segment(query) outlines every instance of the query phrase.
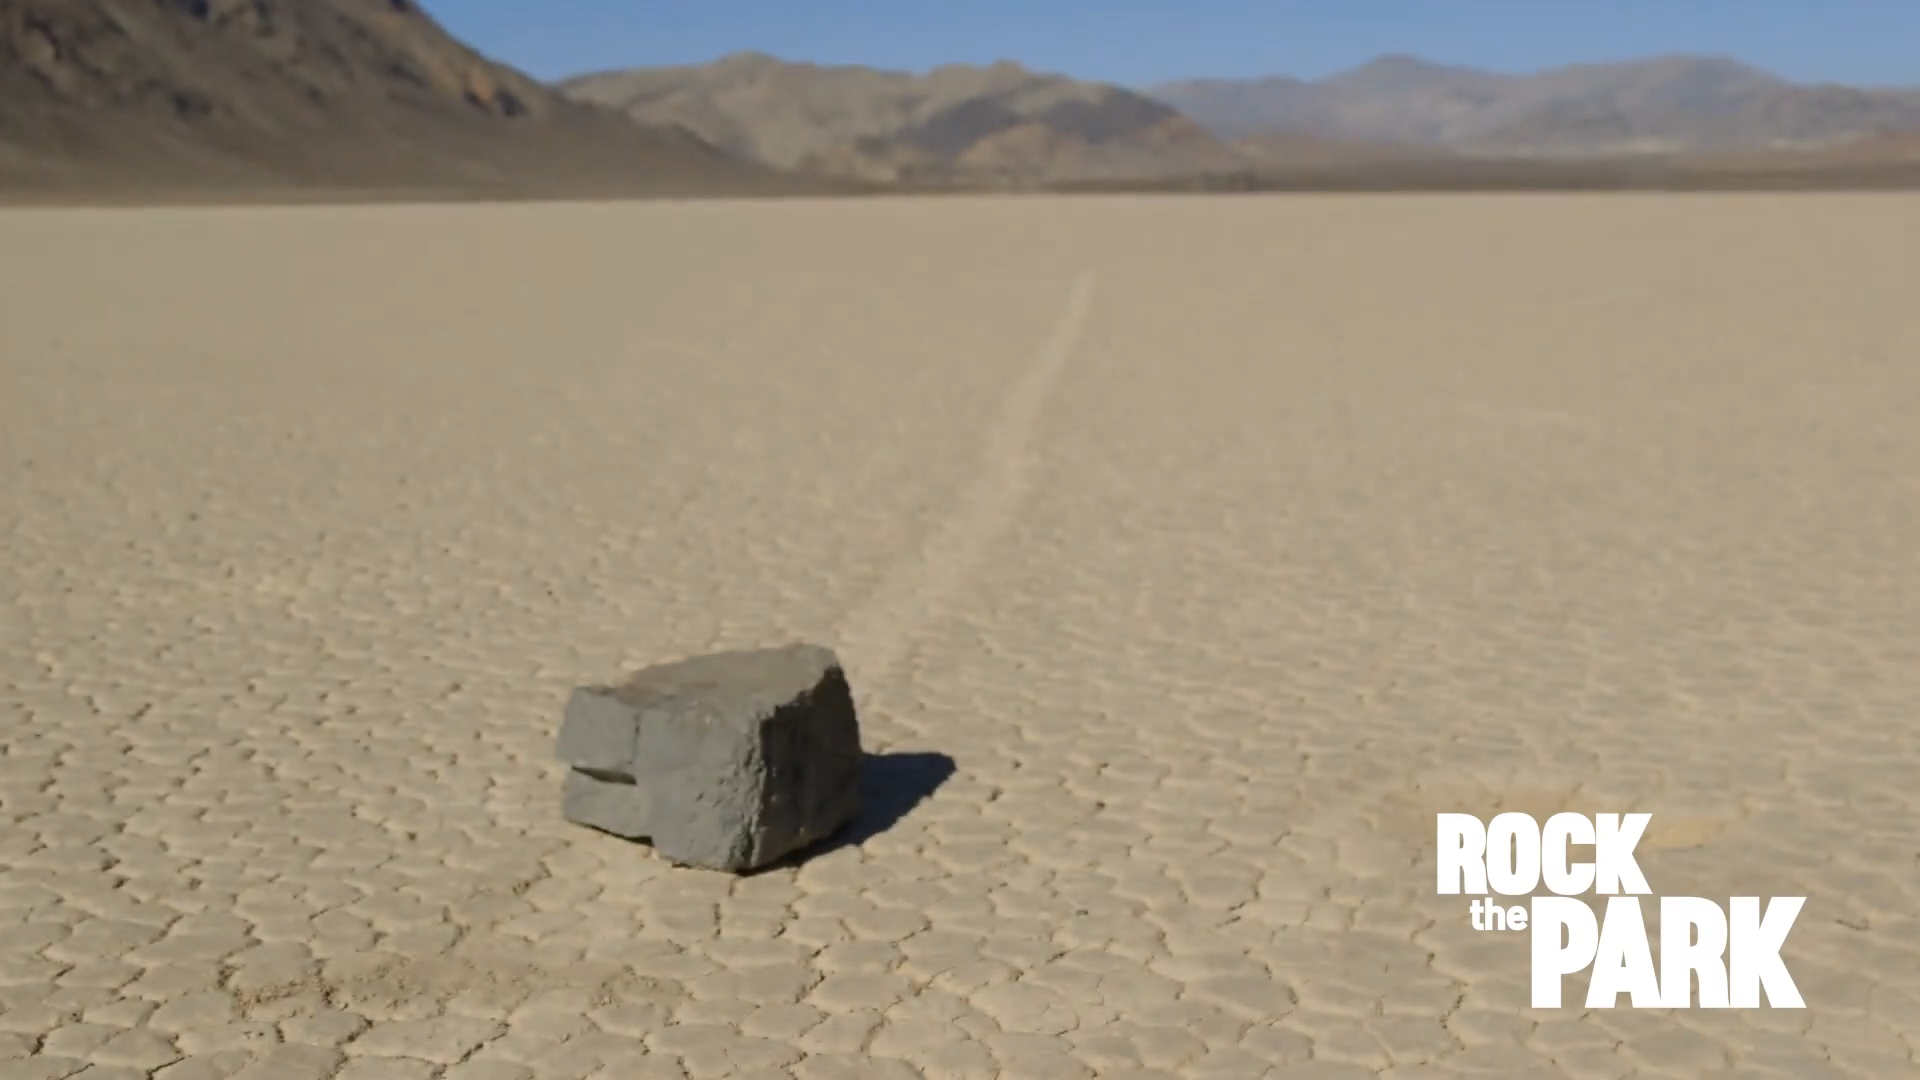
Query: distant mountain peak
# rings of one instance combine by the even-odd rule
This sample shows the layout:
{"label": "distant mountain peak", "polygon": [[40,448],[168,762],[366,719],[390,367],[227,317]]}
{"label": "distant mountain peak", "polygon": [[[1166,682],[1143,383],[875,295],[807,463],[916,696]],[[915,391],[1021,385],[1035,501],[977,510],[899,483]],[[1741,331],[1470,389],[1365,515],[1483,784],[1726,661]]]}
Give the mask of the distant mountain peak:
{"label": "distant mountain peak", "polygon": [[1317,81],[1319,85],[1338,87],[1343,86],[1364,86],[1414,88],[1450,82],[1470,81],[1479,82],[1498,79],[1497,75],[1475,68],[1441,63],[1407,54],[1388,54]]}
{"label": "distant mountain peak", "polygon": [[1347,74],[1404,74],[1427,75],[1448,74],[1465,72],[1482,73],[1475,69],[1463,66],[1446,64],[1407,53],[1389,53],[1377,57],[1348,70]]}
{"label": "distant mountain peak", "polygon": [[1784,83],[1790,80],[1733,56],[1717,54],[1664,53],[1633,61],[1572,65],[1566,67],[1609,68],[1627,69],[1636,67],[1648,69],[1663,68],[1685,68],[1710,73],[1762,78]]}
{"label": "distant mountain peak", "polygon": [[1670,54],[1623,62],[1567,65],[1527,74],[1502,74],[1435,62],[1407,54],[1389,54],[1321,80],[1302,82],[1282,79],[1212,80],[1170,84],[1148,91],[1224,137],[1300,136],[1370,144],[1395,144],[1490,155],[1592,155],[1699,152],[1792,144],[1813,145],[1887,132],[1920,130],[1920,93],[1802,85],[1729,56]]}
{"label": "distant mountain peak", "polygon": [[736,71],[743,70],[764,70],[792,66],[792,62],[765,51],[749,49],[726,54],[713,61],[711,66],[716,68]]}
{"label": "distant mountain peak", "polygon": [[1238,169],[1247,164],[1238,153],[1175,110],[1133,90],[1031,70],[1010,58],[983,64],[947,64],[919,74],[853,66],[781,65],[743,77],[741,60],[726,58],[710,65],[675,68],[639,68],[565,80],[561,88],[583,100],[620,108],[646,124],[680,123],[702,138],[745,158],[780,168],[889,180],[906,179],[1023,184],[1058,180],[1107,179]]}

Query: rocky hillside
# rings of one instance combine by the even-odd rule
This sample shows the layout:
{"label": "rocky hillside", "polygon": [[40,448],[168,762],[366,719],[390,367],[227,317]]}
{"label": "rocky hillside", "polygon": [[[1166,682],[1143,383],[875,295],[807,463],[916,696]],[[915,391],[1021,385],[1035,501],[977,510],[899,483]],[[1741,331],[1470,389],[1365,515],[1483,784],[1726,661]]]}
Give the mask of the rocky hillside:
{"label": "rocky hillside", "polygon": [[616,114],[580,103],[461,45],[412,0],[0,0],[0,188],[276,187],[585,190],[756,187],[778,182],[763,171],[741,165],[680,129],[647,129]]}
{"label": "rocky hillside", "polygon": [[745,160],[802,172],[874,179],[1022,183],[1176,175],[1244,167],[1243,157],[1173,108],[1117,86],[1034,72],[1008,62],[985,67],[950,66],[924,74],[786,62],[763,54],[747,52],[704,65],[605,72],[566,80],[560,88],[583,101],[612,106],[645,123],[680,125]]}

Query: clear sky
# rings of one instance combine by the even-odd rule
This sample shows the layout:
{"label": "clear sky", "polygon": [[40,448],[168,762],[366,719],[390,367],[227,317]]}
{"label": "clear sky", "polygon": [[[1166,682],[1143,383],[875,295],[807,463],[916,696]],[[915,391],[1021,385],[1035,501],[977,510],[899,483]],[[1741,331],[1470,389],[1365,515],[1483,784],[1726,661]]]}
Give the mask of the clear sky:
{"label": "clear sky", "polygon": [[606,68],[700,62],[750,48],[790,59],[920,70],[943,63],[1015,59],[1030,67],[1134,85],[1193,76],[1323,75],[1391,52],[1506,71],[1681,52],[1733,56],[1800,80],[1920,86],[1920,0],[945,0],[426,0],[425,5],[446,27],[485,53],[546,79]]}

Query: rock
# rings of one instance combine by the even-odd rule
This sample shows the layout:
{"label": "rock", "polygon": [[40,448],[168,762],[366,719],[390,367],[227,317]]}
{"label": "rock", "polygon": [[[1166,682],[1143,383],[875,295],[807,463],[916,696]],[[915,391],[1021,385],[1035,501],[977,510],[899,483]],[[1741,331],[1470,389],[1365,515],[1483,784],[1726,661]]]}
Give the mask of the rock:
{"label": "rock", "polygon": [[627,838],[641,838],[648,836],[647,801],[642,791],[632,778],[591,773],[575,768],[567,773],[562,792],[562,813],[567,820]]}
{"label": "rock", "polygon": [[795,646],[715,654],[645,669],[617,686],[579,687],[569,701],[557,740],[557,757],[572,767],[563,791],[562,810],[566,819],[621,836],[649,840],[658,852],[677,863],[738,873],[762,867],[830,836],[860,813],[862,750],[851,692],[834,652],[820,646]]}

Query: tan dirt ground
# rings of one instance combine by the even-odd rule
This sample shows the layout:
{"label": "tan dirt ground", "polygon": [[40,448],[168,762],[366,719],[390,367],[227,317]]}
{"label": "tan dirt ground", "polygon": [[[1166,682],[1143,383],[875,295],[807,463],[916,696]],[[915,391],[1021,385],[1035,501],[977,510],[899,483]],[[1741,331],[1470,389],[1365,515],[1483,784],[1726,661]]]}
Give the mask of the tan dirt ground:
{"label": "tan dirt ground", "polygon": [[[0,214],[0,597],[0,1077],[549,1080],[800,1076],[804,1078],[1905,1077],[1920,1069],[1920,311],[1913,292],[1920,201],[1906,196],[1529,196],[999,200],[19,211]],[[665,866],[644,849],[562,823],[551,738],[568,688],[676,655],[798,637],[834,644],[848,661],[872,748],[893,756],[892,825],[802,864],[741,880]],[[1653,811],[1641,863],[1657,894],[1809,896],[1785,953],[1806,1011],[1529,1010],[1526,937],[1468,930],[1465,897],[1433,897],[1434,812]]]}

